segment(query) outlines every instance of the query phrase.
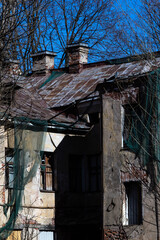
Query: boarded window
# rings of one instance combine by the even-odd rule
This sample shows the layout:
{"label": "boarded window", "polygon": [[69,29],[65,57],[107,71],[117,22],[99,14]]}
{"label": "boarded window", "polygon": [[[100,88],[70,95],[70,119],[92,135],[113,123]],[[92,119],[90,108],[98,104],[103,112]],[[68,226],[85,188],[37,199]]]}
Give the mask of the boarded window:
{"label": "boarded window", "polygon": [[39,236],[38,240],[39,239],[40,240],[55,240],[55,236],[54,232],[48,231],[40,231]]}
{"label": "boarded window", "polygon": [[17,231],[13,231],[9,237],[8,236],[7,240],[21,240],[21,231],[19,230],[15,230]]}
{"label": "boarded window", "polygon": [[69,162],[69,185],[70,191],[75,192],[96,192],[100,191],[101,182],[100,173],[100,159],[99,155],[70,155]]}
{"label": "boarded window", "polygon": [[125,224],[128,225],[137,225],[142,224],[142,198],[141,183],[137,181],[137,182],[132,181],[130,182],[126,182],[124,183],[125,189],[125,218],[126,216]]}
{"label": "boarded window", "polygon": [[41,161],[41,190],[52,191],[54,190],[54,178],[53,174],[54,164],[53,153],[49,152],[44,152],[40,155],[42,156]]}

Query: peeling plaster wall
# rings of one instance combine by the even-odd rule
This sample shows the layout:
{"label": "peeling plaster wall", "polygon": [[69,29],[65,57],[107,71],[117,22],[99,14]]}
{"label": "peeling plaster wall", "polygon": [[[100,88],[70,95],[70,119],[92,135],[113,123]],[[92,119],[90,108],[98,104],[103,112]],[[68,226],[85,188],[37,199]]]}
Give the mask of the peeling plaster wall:
{"label": "peeling plaster wall", "polygon": [[[29,225],[32,228],[36,227],[38,228],[52,230],[55,228],[55,192],[40,192],[40,164],[36,174],[33,178],[32,181],[28,183],[25,187],[24,194],[22,201],[22,208],[19,212],[19,214],[16,222],[16,226],[22,228]],[[0,192],[3,194],[0,194],[0,215],[1,221],[0,225],[5,224],[7,218],[3,214],[3,204],[7,203],[8,195],[8,191],[5,187],[5,148],[14,148],[14,130],[12,129],[4,130],[4,127],[1,127],[0,132],[0,172],[1,176],[0,179]],[[42,151],[54,152],[56,148],[64,138],[63,134],[48,133],[44,133],[44,142]],[[39,133],[35,131],[35,138],[40,137]]]}

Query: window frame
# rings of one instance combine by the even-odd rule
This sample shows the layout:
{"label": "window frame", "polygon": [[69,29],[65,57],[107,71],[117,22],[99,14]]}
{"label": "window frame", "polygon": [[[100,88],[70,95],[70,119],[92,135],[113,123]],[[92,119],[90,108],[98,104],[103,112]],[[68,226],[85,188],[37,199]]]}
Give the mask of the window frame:
{"label": "window frame", "polygon": [[[13,189],[14,181],[14,168],[13,170],[14,166],[13,168],[14,160],[14,152],[13,148],[5,148],[5,188],[8,189]],[[11,182],[10,179],[10,175],[13,176]],[[12,169],[12,173],[10,173],[10,169]],[[7,159],[8,157],[8,161]]]}
{"label": "window frame", "polygon": [[[40,173],[40,191],[43,192],[54,192],[55,190],[55,189],[54,182],[55,184],[54,177],[54,159],[53,155],[54,156],[53,152],[43,151],[41,151],[41,156]],[[52,184],[51,189],[46,189],[50,187],[47,187],[47,176],[51,175],[51,180]],[[45,160],[44,157],[44,155],[48,155],[45,157],[46,158],[48,158],[48,160]],[[52,164],[52,165],[48,163],[50,160]],[[50,156],[51,157],[47,157],[49,154]],[[44,161],[49,161],[47,163]],[[50,172],[49,170],[50,168]]]}
{"label": "window frame", "polygon": [[[22,180],[24,179],[19,178],[18,181],[17,181],[17,177],[19,177],[19,174],[21,170],[22,169],[18,168],[14,169],[15,155],[18,159],[18,162],[21,158],[22,149],[5,148],[5,184],[6,189],[11,189],[11,191],[14,187],[14,181],[16,181],[17,183],[16,189],[17,188],[20,190],[25,190],[23,189],[22,188]],[[10,185],[10,180],[9,182],[10,178],[10,171],[9,169],[12,169],[12,173],[11,175],[13,175],[11,186]],[[8,161],[6,161],[6,160],[8,158],[12,159]],[[7,155],[12,155],[10,156]],[[17,172],[14,172],[15,171]]]}
{"label": "window frame", "polygon": [[[124,195],[123,199],[124,199],[122,211],[123,211],[123,225],[129,226],[134,225],[139,225],[143,224],[142,209],[142,185],[141,181],[126,181],[128,182],[123,182]],[[134,198],[133,196],[134,194]]]}

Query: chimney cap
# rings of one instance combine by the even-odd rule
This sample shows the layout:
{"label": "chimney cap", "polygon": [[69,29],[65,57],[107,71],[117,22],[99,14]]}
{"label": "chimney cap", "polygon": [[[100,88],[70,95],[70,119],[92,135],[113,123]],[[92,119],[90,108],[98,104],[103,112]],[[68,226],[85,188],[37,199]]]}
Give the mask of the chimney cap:
{"label": "chimney cap", "polygon": [[45,50],[46,51],[40,51],[36,53],[31,54],[30,56],[33,57],[46,55],[49,56],[54,56],[54,57],[58,55],[54,52]]}
{"label": "chimney cap", "polygon": [[67,49],[70,48],[80,47],[89,48],[88,45],[89,44],[83,43],[72,43],[74,44],[69,44],[67,45]]}
{"label": "chimney cap", "polygon": [[15,59],[6,59],[5,58],[4,63],[9,63],[20,64],[20,61]]}

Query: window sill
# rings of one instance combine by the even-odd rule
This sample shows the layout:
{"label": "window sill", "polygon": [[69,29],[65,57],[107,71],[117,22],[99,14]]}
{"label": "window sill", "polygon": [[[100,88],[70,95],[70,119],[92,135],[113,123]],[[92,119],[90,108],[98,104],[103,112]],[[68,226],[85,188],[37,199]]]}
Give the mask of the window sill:
{"label": "window sill", "polygon": [[74,194],[85,194],[83,195],[88,194],[99,194],[103,192],[101,191],[93,191],[95,192],[87,191],[67,191],[67,193]]}
{"label": "window sill", "polygon": [[128,147],[121,147],[120,150],[120,152],[127,151],[135,154],[135,152]]}
{"label": "window sill", "polygon": [[132,224],[128,225],[123,225],[124,228],[133,227],[142,227],[143,225],[143,223],[139,224],[134,224],[130,225]]}
{"label": "window sill", "polygon": [[53,190],[44,190],[40,189],[40,192],[49,193],[55,193],[55,191]]}

